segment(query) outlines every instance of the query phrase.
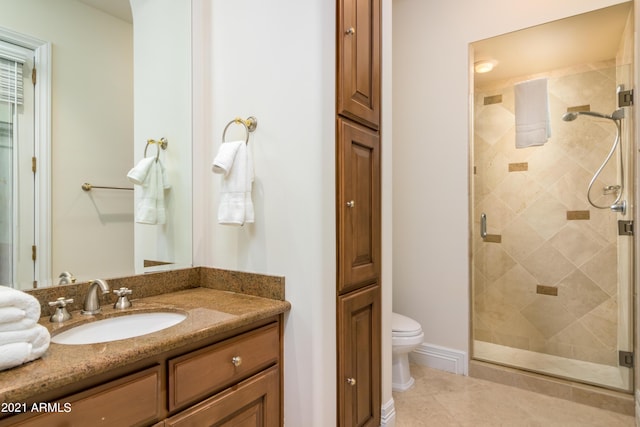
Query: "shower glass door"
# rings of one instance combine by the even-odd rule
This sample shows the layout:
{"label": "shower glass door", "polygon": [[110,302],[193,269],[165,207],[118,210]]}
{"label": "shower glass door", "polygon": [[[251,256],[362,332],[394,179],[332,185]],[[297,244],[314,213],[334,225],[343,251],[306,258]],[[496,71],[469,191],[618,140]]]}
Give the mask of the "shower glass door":
{"label": "shower glass door", "polygon": [[[625,117],[622,121],[622,150],[614,155],[593,186],[591,198],[602,206],[611,205],[621,188],[628,207],[624,214],[606,209],[596,209],[588,203],[586,193],[589,182],[609,153],[616,135],[616,126],[612,120],[582,115],[572,122],[562,121],[562,115],[568,111],[596,111],[609,115],[618,108],[617,92],[620,85],[632,86],[632,65],[616,65],[616,59],[579,68],[556,70],[544,75],[529,76],[475,88],[472,189],[472,308],[473,358],[618,390],[631,391],[633,384],[632,368],[623,366],[625,352],[633,351],[632,326],[633,236],[619,234],[619,221],[631,220],[634,216],[633,107],[624,107]],[[543,145],[518,149],[515,145],[514,105],[514,83],[540,77],[547,77],[552,137]],[[619,158],[621,152],[624,166],[624,183],[619,182]]]}

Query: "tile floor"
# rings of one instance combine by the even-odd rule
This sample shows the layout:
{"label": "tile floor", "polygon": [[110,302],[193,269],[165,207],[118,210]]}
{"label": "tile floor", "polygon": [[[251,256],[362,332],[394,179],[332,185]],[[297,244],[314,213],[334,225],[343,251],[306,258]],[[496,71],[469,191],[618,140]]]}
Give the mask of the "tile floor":
{"label": "tile floor", "polygon": [[403,393],[393,393],[396,415],[396,427],[432,426],[437,427],[453,426],[484,427],[504,426],[551,427],[580,427],[595,426],[602,427],[635,426],[634,417],[571,402],[520,389],[483,380],[449,373],[413,364],[411,368],[416,382],[413,388]]}

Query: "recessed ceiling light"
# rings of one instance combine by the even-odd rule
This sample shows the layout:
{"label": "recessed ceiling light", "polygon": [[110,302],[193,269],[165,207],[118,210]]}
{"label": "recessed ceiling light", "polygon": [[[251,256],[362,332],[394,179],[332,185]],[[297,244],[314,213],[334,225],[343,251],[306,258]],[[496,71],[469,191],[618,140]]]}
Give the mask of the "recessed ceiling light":
{"label": "recessed ceiling light", "polygon": [[497,61],[493,60],[482,60],[475,62],[474,67],[476,73],[485,73],[489,72],[493,70],[497,64]]}

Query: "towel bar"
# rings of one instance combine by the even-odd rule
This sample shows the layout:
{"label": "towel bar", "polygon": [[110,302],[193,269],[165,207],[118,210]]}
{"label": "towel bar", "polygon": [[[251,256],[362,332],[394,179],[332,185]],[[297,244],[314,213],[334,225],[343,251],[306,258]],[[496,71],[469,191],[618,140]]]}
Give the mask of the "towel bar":
{"label": "towel bar", "polygon": [[246,134],[246,138],[245,143],[247,143],[248,145],[250,133],[254,131],[257,127],[257,120],[254,116],[250,116],[245,120],[241,118],[237,117],[229,122],[225,127],[223,131],[222,142],[225,142],[225,138],[227,130],[231,124],[242,124],[245,128]]}
{"label": "towel bar", "polygon": [[95,188],[98,189],[104,189],[123,190],[134,190],[133,188],[123,187],[100,186],[96,186],[89,183],[83,183],[81,187],[86,192],[90,191]]}

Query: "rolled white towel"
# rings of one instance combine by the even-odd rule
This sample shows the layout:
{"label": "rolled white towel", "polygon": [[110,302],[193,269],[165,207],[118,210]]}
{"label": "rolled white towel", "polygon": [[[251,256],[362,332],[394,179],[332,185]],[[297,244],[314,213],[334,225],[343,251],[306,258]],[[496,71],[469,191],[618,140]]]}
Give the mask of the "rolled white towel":
{"label": "rolled white towel", "polygon": [[0,345],[0,371],[8,369],[26,363],[28,358],[31,353],[32,345],[25,342],[21,342],[19,343],[13,343],[4,345]]}
{"label": "rolled white towel", "polygon": [[0,286],[0,327],[6,326],[27,319],[34,321],[25,323],[34,324],[40,318],[41,312],[40,302],[30,294],[5,286]]}
{"label": "rolled white towel", "polygon": [[37,324],[29,328],[21,330],[0,332],[0,345],[21,342],[29,342],[38,347],[45,342],[48,344],[50,339],[50,335],[47,329],[39,324]]}
{"label": "rolled white towel", "polygon": [[49,346],[50,342],[50,335],[47,329],[41,325],[37,324],[27,330],[18,331],[0,332],[0,370],[8,369],[34,360],[41,357],[45,353]]}
{"label": "rolled white towel", "polygon": [[33,327],[37,322],[35,320],[28,318],[24,318],[20,320],[12,322],[0,323],[0,332],[17,331],[27,329]]}
{"label": "rolled white towel", "polygon": [[20,308],[11,306],[9,307],[0,307],[0,324],[4,323],[17,322],[25,318],[26,316],[26,311]]}

